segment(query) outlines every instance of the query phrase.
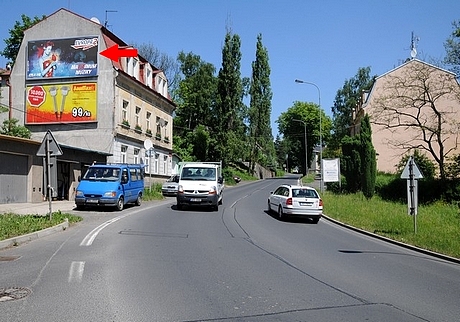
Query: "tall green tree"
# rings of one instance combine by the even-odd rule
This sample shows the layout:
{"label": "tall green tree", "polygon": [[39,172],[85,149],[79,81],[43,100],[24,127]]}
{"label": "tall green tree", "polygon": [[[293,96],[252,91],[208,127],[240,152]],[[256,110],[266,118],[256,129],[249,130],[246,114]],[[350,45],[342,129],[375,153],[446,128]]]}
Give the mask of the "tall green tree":
{"label": "tall green tree", "polygon": [[[177,104],[176,115],[174,119],[175,146],[175,150],[190,153],[199,153],[194,156],[202,161],[208,161],[214,158],[213,153],[209,150],[211,143],[211,138],[207,138],[205,145],[200,143],[200,147],[194,145],[201,141],[195,139],[200,135],[196,134],[207,132],[211,136],[216,134],[213,133],[214,125],[219,117],[214,113],[217,88],[217,79],[214,75],[215,71],[215,67],[211,64],[203,61],[200,56],[190,53],[179,52],[178,59],[183,79],[179,82],[177,92]],[[208,151],[202,151],[205,146]],[[194,131],[199,128],[198,132]]]}
{"label": "tall green tree", "polygon": [[375,191],[376,169],[376,153],[372,143],[372,135],[369,116],[366,114],[361,121],[359,134],[352,136],[347,135],[342,139],[341,144],[342,153],[341,158],[341,172],[345,178],[347,191],[354,193],[358,191],[362,191],[365,197],[369,200],[373,196]]}
{"label": "tall green tree", "polygon": [[361,177],[362,191],[364,195],[367,199],[371,199],[375,192],[376,172],[376,153],[374,147],[372,143],[372,132],[370,123],[369,116],[366,114],[361,121],[360,128],[360,133],[359,135],[361,143],[361,164],[362,168],[361,172],[362,178]]}
{"label": "tall green tree", "polygon": [[355,76],[350,79],[346,80],[341,90],[338,90],[332,107],[333,119],[333,134],[328,146],[331,150],[336,150],[340,148],[340,143],[343,138],[350,133],[350,126],[352,123],[354,110],[362,103],[363,92],[370,90],[375,80],[376,76],[370,76],[370,67],[363,68],[359,68]]}
{"label": "tall green tree", "polygon": [[255,163],[259,163],[263,165],[274,162],[274,150],[272,130],[270,122],[272,93],[270,79],[270,70],[268,53],[267,49],[263,46],[261,33],[257,36],[256,53],[256,57],[252,64],[252,74],[250,86],[250,104],[248,113],[250,134],[249,138],[251,147],[250,162],[250,169],[254,171]]}
{"label": "tall green tree", "polygon": [[[287,141],[289,146],[288,157],[288,162],[290,170],[294,167],[299,166],[305,174],[311,165],[314,148],[318,146],[320,141],[320,118],[321,120],[321,126],[323,143],[328,140],[332,124],[330,118],[321,110],[317,104],[295,101],[293,105],[285,112],[281,113],[277,120],[279,133],[283,134],[283,140]],[[305,149],[307,149],[307,161],[305,161]],[[305,131],[307,140],[305,143]]]}
{"label": "tall green tree", "polygon": [[444,63],[448,65],[450,68],[457,76],[460,75],[460,20],[452,22],[452,32],[448,39],[446,40],[444,44],[446,51],[446,56],[444,59]]}
{"label": "tall green tree", "polygon": [[361,189],[362,172],[362,168],[361,153],[360,154],[361,147],[361,143],[358,135],[352,137],[347,135],[342,138],[341,145],[342,154],[340,160],[341,158],[341,173],[345,178],[346,184],[345,186],[348,192],[355,193]]}
{"label": "tall green tree", "polygon": [[21,18],[22,21],[16,21],[12,29],[9,29],[9,33],[10,37],[4,40],[6,45],[4,49],[1,53],[1,55],[8,59],[10,64],[14,65],[15,61],[21,45],[24,35],[24,31],[47,17],[44,14],[41,18],[36,16],[33,18],[29,17],[22,13]]}
{"label": "tall green tree", "polygon": [[247,150],[246,137],[247,133],[244,121],[247,116],[247,109],[243,102],[243,82],[241,76],[241,41],[238,35],[227,32],[225,38],[224,45],[222,51],[222,66],[219,71],[218,76],[217,95],[216,114],[218,118],[216,123],[217,141],[216,151],[219,159],[226,165],[230,161],[247,158]]}

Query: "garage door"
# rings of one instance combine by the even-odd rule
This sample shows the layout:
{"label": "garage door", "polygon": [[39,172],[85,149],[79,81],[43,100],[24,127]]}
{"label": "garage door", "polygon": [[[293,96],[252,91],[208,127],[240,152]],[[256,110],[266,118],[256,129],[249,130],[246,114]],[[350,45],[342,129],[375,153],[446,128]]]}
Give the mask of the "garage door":
{"label": "garage door", "polygon": [[0,152],[0,203],[4,204],[7,203],[18,203],[27,201],[27,185],[28,163],[28,157],[26,156],[10,154]]}

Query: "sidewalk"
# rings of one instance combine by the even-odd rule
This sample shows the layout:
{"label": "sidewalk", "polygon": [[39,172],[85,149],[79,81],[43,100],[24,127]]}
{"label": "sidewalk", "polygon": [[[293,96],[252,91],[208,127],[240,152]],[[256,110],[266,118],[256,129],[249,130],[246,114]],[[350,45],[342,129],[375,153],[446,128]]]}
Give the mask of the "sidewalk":
{"label": "sidewalk", "polygon": [[[48,200],[43,202],[35,203],[18,203],[0,204],[0,214],[11,213],[23,215],[44,215],[49,214],[49,209],[50,209]],[[52,212],[60,211],[64,213],[68,212],[72,212],[76,206],[74,201],[62,200],[64,201],[52,201],[51,208]]]}

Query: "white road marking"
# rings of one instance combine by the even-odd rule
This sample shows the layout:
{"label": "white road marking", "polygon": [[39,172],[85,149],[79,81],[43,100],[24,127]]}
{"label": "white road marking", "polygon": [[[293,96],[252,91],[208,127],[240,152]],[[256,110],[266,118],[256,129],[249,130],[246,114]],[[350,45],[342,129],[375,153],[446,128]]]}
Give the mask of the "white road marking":
{"label": "white road marking", "polygon": [[71,264],[69,272],[68,282],[71,283],[80,283],[82,280],[83,275],[84,271],[85,262],[83,261],[73,261]]}
{"label": "white road marking", "polygon": [[[103,229],[113,223],[123,218],[137,213],[145,210],[147,209],[143,208],[135,211],[124,214],[107,221],[100,225],[94,229],[87,235],[85,237],[80,244],[80,246],[91,246],[93,242],[99,233]],[[155,208],[163,205],[167,203],[160,203],[148,208]]]}
{"label": "white road marking", "polygon": [[85,237],[80,244],[80,246],[90,246],[101,230],[113,223],[127,216],[128,215],[121,215],[123,216],[116,217],[110,220],[105,222],[94,229],[87,235]]}

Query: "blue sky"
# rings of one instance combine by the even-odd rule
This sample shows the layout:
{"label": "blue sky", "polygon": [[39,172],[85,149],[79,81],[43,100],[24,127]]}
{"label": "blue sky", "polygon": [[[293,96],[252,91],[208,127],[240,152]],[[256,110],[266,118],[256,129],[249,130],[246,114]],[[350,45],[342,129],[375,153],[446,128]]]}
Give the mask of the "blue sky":
{"label": "blue sky", "polygon": [[[2,15],[0,26],[0,49],[4,48],[4,39],[9,37],[8,31],[23,13],[31,17],[51,14],[60,8],[65,8],[88,18],[97,17],[103,24],[108,17],[108,28],[127,43],[151,43],[162,52],[174,57],[181,51],[197,54],[205,61],[213,64],[217,70],[221,67],[221,50],[227,28],[240,36],[242,57],[241,68],[242,76],[251,76],[251,63],[255,58],[256,37],[261,32],[263,44],[268,50],[273,94],[272,107],[272,126],[274,135],[278,134],[276,121],[280,114],[292,106],[294,101],[318,102],[318,91],[314,86],[294,83],[295,78],[314,83],[319,87],[321,95],[321,107],[332,117],[331,109],[336,93],[343,85],[345,80],[354,76],[360,67],[371,67],[371,74],[380,75],[396,67],[410,56],[411,32],[420,38],[417,45],[418,58],[423,60],[442,59],[445,54],[444,43],[452,31],[452,22],[460,19],[460,0],[454,0],[242,0],[60,0],[51,0],[36,2],[28,0],[0,0]],[[5,67],[6,59],[0,56],[0,66]]]}

